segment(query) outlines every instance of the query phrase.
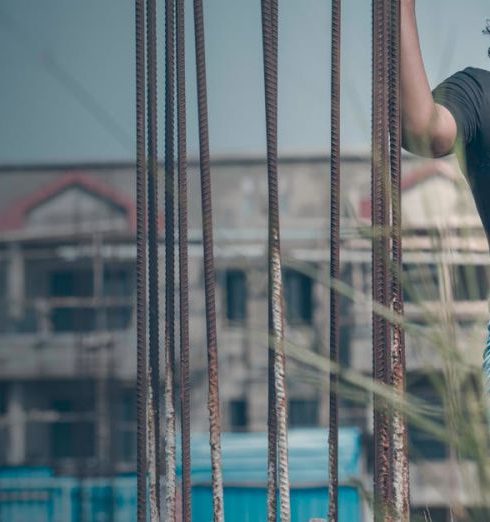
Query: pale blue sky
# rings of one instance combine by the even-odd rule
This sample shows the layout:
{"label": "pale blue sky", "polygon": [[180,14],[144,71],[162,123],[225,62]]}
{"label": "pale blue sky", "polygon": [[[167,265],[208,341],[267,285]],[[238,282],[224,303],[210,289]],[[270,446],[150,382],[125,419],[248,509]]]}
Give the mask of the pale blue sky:
{"label": "pale blue sky", "polygon": [[[93,161],[125,161],[134,158],[134,33],[133,0],[0,0],[0,164]],[[205,0],[209,101],[212,154],[262,154],[265,148],[263,103],[263,82],[259,0]],[[280,0],[280,86],[279,147],[284,154],[329,152],[330,1],[318,0]],[[490,59],[486,57],[490,39],[481,34],[485,16],[490,16],[489,0],[416,0],[422,44],[430,81],[434,84],[456,70],[469,65],[490,68]],[[342,146],[345,151],[364,151],[369,149],[370,117],[370,2],[363,0],[343,0],[343,91]],[[197,142],[191,1],[187,1],[188,26],[188,45],[189,153],[196,154]],[[161,23],[163,19],[163,0],[158,0]],[[160,79],[163,75],[163,56],[160,52]],[[162,102],[158,116],[163,123]]]}

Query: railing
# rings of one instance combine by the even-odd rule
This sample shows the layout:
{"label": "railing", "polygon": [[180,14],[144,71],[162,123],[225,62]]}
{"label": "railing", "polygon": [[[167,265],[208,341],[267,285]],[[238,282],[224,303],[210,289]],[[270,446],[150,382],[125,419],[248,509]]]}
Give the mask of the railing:
{"label": "railing", "polygon": [[42,334],[42,335],[73,332],[118,331],[126,330],[131,326],[133,321],[134,299],[126,297],[61,297],[51,298],[47,297],[27,299],[20,303],[3,300],[0,310],[0,334]]}
{"label": "railing", "polygon": [[102,522],[110,521],[127,522],[134,520],[134,513],[136,505],[135,476],[111,479],[79,479],[68,477],[16,477],[0,478],[0,520],[10,521],[19,520],[30,520],[38,522],[79,522],[96,520]]}

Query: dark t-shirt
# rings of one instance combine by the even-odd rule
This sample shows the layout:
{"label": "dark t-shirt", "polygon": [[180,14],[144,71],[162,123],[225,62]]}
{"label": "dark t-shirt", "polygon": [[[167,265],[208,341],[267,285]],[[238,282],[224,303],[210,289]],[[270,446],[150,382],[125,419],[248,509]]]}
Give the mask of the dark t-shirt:
{"label": "dark t-shirt", "polygon": [[434,100],[448,109],[454,117],[457,125],[458,133],[457,143],[454,150],[457,154],[461,169],[468,179],[487,237],[490,242],[490,71],[470,67],[456,73],[437,86],[433,92]]}

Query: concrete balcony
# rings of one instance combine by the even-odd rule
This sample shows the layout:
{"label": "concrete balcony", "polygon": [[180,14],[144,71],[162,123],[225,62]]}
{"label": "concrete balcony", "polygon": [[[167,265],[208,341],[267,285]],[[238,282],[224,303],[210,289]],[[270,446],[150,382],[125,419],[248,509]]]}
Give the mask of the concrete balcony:
{"label": "concrete balcony", "polygon": [[[67,378],[78,376],[95,377],[108,374],[124,378],[133,378],[135,371],[135,333],[132,321],[132,301],[125,298],[56,298],[52,299],[37,299],[24,302],[15,318],[2,317],[0,323],[0,379]],[[111,318],[111,311],[124,309],[124,320]],[[3,310],[10,309],[6,303]]]}
{"label": "concrete balcony", "polygon": [[[411,371],[427,369],[437,370],[442,368],[444,359],[450,357],[455,353],[462,355],[466,363],[476,368],[481,366],[482,356],[486,341],[488,316],[488,305],[486,301],[462,301],[454,302],[449,306],[439,303],[426,303],[422,305],[406,304],[405,309],[405,316],[408,324],[406,336],[406,356],[407,370]],[[372,368],[371,349],[372,344],[370,316],[365,314],[359,318],[361,322],[354,326],[351,348],[351,363],[352,369],[364,373],[370,373]]]}

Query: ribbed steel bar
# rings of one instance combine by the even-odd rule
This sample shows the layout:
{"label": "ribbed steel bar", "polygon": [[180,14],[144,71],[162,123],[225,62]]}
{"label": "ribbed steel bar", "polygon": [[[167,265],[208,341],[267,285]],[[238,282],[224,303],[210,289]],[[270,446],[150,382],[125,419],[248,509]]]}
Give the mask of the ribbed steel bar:
{"label": "ribbed steel bar", "polygon": [[271,0],[271,26],[273,59],[275,63],[275,71],[273,77],[275,85],[275,101],[273,105],[276,109],[270,112],[276,115],[275,128],[276,139],[275,150],[275,176],[273,176],[272,183],[268,183],[270,197],[273,201],[273,205],[269,200],[269,208],[273,207],[273,222],[269,230],[269,240],[272,247],[269,251],[271,258],[270,268],[274,274],[274,289],[269,295],[275,295],[274,304],[271,308],[270,325],[279,334],[276,338],[278,342],[275,346],[275,369],[276,377],[275,382],[276,390],[275,395],[276,405],[275,409],[277,418],[278,450],[278,481],[280,497],[280,513],[282,522],[289,522],[291,518],[290,505],[290,492],[288,454],[288,406],[286,390],[286,362],[284,344],[284,296],[280,247],[279,206],[279,193],[277,173],[277,118],[278,88],[278,0]]}
{"label": "ribbed steel bar", "polygon": [[148,404],[150,485],[150,516],[152,522],[158,521],[160,517],[160,477],[161,473],[160,458],[160,414],[159,401],[160,397],[159,344],[159,296],[158,255],[158,178],[157,151],[157,91],[156,36],[156,0],[147,0],[147,82],[148,100],[147,104],[148,148],[148,251],[149,345],[149,363],[150,391]]}
{"label": "ribbed steel bar", "polygon": [[[389,9],[387,13],[387,0],[373,0],[373,80],[372,91],[373,95],[372,106],[372,187],[371,191],[372,201],[372,281],[373,301],[384,306],[388,306],[389,214],[389,196],[387,179],[389,174],[388,137],[388,91],[387,56]],[[390,491],[391,487],[390,466],[391,462],[390,445],[390,425],[386,402],[375,394],[374,401],[374,521],[391,521]],[[373,312],[373,376],[376,381],[387,384],[390,378],[390,346],[389,324],[380,314]]]}
{"label": "ribbed steel bar", "polygon": [[287,404],[285,374],[283,289],[280,244],[277,159],[277,115],[278,81],[278,0],[262,0],[262,20],[265,92],[269,207],[269,245],[268,250],[269,292],[268,312],[269,320],[269,398],[268,415],[269,419],[268,496],[268,521],[275,520],[277,510],[276,501],[276,490],[279,485],[281,522],[290,521],[290,498],[287,441]]}
{"label": "ribbed steel bar", "polygon": [[179,238],[179,264],[180,348],[180,382],[181,404],[182,488],[182,522],[191,522],[191,487],[190,420],[190,396],[191,392],[190,381],[189,307],[188,245],[188,190],[186,152],[186,101],[185,78],[185,7],[184,0],[176,0],[176,47],[177,69],[177,117],[178,149],[178,199],[179,203],[178,214]]}
{"label": "ribbed steel bar", "polygon": [[[276,403],[276,396],[275,392],[276,386],[275,357],[275,352],[271,347],[271,343],[269,339],[268,348],[268,511],[268,522],[276,522],[277,518],[277,491],[278,485],[277,462],[277,426]],[[266,52],[270,55],[270,50],[267,46],[273,45],[270,34],[266,37],[266,32],[272,33],[272,24],[270,0],[264,0],[262,4],[263,44],[264,66],[266,61]],[[271,321],[271,309],[269,305],[269,316],[268,320],[270,325]],[[269,296],[270,294],[270,282],[271,280],[269,275]],[[269,337],[270,335],[270,326],[269,327]]]}
{"label": "ribbed steel bar", "polygon": [[[341,0],[332,0],[332,17],[331,28],[332,32],[331,49],[331,150],[330,209],[330,280],[334,281],[339,279],[340,271],[340,129],[340,92],[341,18]],[[330,388],[329,409],[329,506],[328,517],[330,522],[338,522],[338,380],[338,374],[336,368],[330,372],[329,384]],[[330,362],[337,367],[339,362],[339,296],[333,284],[330,288]]]}
{"label": "ribbed steel bar", "polygon": [[137,522],[146,522],[147,518],[147,376],[147,229],[146,213],[147,209],[146,165],[145,100],[145,9],[144,0],[136,0],[135,4],[136,44],[136,204],[137,208],[136,239],[137,246],[136,265],[137,309],[137,399],[136,403],[137,407]]}
{"label": "ribbed steel bar", "polygon": [[165,416],[165,520],[175,521],[176,517],[176,435],[175,402],[175,302],[174,294],[175,288],[175,182],[174,178],[175,170],[174,148],[175,116],[175,0],[165,0],[165,157],[164,161],[165,173],[165,340],[165,365],[164,394]]}
{"label": "ribbed steel bar", "polygon": [[[401,280],[402,268],[401,194],[401,167],[400,86],[400,0],[392,0],[390,13],[389,78],[390,91],[389,96],[390,159],[391,175],[392,233],[392,306],[395,313],[402,317],[404,310]],[[392,425],[392,459],[394,515],[397,522],[409,522],[409,476],[407,430],[405,415],[398,407],[393,410]],[[392,358],[392,384],[395,392],[401,400],[405,393],[405,343],[404,330],[400,324],[394,324],[393,329]]]}
{"label": "ribbed steel bar", "polygon": [[206,76],[204,20],[202,0],[194,0],[195,47],[197,76],[198,108],[200,155],[202,218],[204,260],[204,273],[208,364],[208,406],[210,422],[210,437],[212,476],[213,506],[213,521],[218,522],[224,521],[223,482],[221,464],[221,430],[219,396],[218,354],[216,324],[215,293],[215,275],[213,245],[212,204],[209,145],[208,116]]}

